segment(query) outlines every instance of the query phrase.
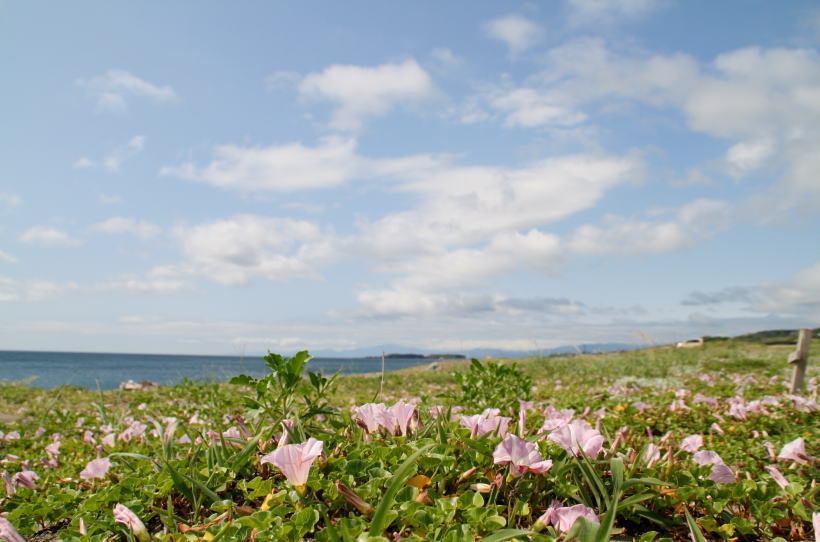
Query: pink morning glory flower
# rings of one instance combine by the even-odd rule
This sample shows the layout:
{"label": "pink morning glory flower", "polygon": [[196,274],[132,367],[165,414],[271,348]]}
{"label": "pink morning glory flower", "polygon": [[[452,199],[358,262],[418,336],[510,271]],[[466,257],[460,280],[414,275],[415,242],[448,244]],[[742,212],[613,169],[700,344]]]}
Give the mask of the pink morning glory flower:
{"label": "pink morning glory flower", "polygon": [[386,406],[382,403],[368,403],[353,409],[355,413],[354,419],[358,424],[363,426],[368,433],[373,433],[377,431],[382,423],[386,409]]}
{"label": "pink morning glory flower", "polygon": [[84,469],[79,474],[80,478],[87,480],[105,477],[111,465],[109,458],[98,458],[90,461]]}
{"label": "pink morning glory flower", "polygon": [[18,533],[13,525],[8,520],[1,516],[0,517],[0,538],[8,542],[26,542],[26,540]]}
{"label": "pink morning glory flower", "polygon": [[535,444],[524,440],[512,434],[508,434],[502,442],[500,442],[493,453],[494,464],[510,464],[511,472],[512,476],[520,476],[528,471],[538,473],[545,473],[552,467],[552,460],[545,460],[544,461]]}
{"label": "pink morning glory flower", "polygon": [[599,524],[599,520],[594,510],[581,504],[578,504],[573,506],[556,508],[552,513],[552,522],[558,529],[561,533],[565,533],[569,531],[578,519],[584,518],[595,524]]}
{"label": "pink morning glory flower", "polygon": [[719,483],[735,483],[735,475],[729,467],[723,463],[717,463],[712,465],[712,469],[710,475],[706,478]]}
{"label": "pink morning glory flower", "polygon": [[785,459],[794,461],[800,464],[807,464],[809,457],[805,449],[805,442],[803,438],[797,438],[783,447],[778,455],[778,459]]}
{"label": "pink morning glory flower", "polygon": [[780,471],[774,465],[770,465],[763,468],[772,476],[772,477],[779,486],[784,490],[788,487],[789,483]]}
{"label": "pink morning glory flower", "polygon": [[405,403],[404,401],[400,400],[393,405],[388,409],[390,413],[395,421],[395,432],[401,435],[406,435],[407,433],[408,425],[416,409],[414,405]]}
{"label": "pink morning glory flower", "polygon": [[724,463],[721,457],[715,452],[707,450],[702,450],[693,454],[692,459],[698,464],[702,466],[707,465],[721,464]]}
{"label": "pink morning glory flower", "polygon": [[582,451],[587,456],[592,458],[596,457],[601,452],[604,438],[600,433],[583,420],[575,420],[575,421],[557,429],[548,435],[549,439],[559,444],[569,454],[576,456],[580,456]]}
{"label": "pink morning glory flower", "polygon": [[150,538],[146,528],[142,521],[127,507],[117,502],[113,510],[113,513],[115,522],[123,524],[129,527],[137,539],[141,542],[147,542]]}
{"label": "pink morning glory flower", "polygon": [[290,483],[297,488],[303,488],[307,481],[310,469],[314,461],[322,453],[323,442],[310,437],[307,441],[299,444],[288,444],[261,458],[260,463],[270,463],[280,469]]}
{"label": "pink morning glory flower", "polygon": [[683,439],[680,446],[680,450],[686,451],[692,453],[697,452],[703,445],[703,438],[700,434],[696,434],[690,436]]}

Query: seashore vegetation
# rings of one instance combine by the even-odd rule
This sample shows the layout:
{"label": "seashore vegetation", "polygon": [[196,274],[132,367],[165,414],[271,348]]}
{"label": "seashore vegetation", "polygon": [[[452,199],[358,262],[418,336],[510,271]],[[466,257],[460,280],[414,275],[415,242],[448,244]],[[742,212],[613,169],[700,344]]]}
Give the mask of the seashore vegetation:
{"label": "seashore vegetation", "polygon": [[417,541],[696,540],[811,540],[818,525],[817,372],[810,366],[804,395],[788,394],[788,345],[718,338],[697,349],[651,348],[632,352],[505,361],[436,362],[437,369],[415,368],[379,375],[337,377],[311,373],[308,354],[266,357],[271,374],[263,378],[237,377],[230,383],[187,382],[157,390],[97,392],[68,387],[45,391],[22,384],[0,384],[0,539],[94,541],[117,540],[202,541],[225,540]]}

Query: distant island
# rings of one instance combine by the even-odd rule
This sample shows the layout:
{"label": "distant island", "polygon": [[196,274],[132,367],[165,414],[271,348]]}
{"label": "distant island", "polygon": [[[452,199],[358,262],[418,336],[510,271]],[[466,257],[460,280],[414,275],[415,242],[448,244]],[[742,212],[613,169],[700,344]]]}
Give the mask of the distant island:
{"label": "distant island", "polygon": [[[385,359],[430,359],[434,360],[457,359],[466,359],[465,355],[457,354],[450,354],[446,353],[440,354],[432,354],[426,355],[414,353],[391,353],[383,355]],[[380,359],[382,356],[366,356],[365,359]]]}

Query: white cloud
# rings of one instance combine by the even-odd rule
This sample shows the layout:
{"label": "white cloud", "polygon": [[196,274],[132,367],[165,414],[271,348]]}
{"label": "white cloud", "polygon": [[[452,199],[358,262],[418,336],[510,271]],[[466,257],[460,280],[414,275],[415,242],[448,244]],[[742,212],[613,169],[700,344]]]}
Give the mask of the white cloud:
{"label": "white cloud", "polygon": [[78,285],[72,282],[62,283],[58,283],[47,281],[40,281],[32,280],[23,282],[9,277],[0,276],[0,302],[35,302],[42,301],[61,296],[79,289]]}
{"label": "white cloud", "polygon": [[15,263],[17,262],[17,258],[10,254],[1,250],[0,251],[0,263]]}
{"label": "white cloud", "polygon": [[730,173],[737,177],[741,177],[759,168],[774,154],[775,150],[773,142],[769,139],[761,139],[763,140],[743,141],[734,145],[727,151],[726,158]]}
{"label": "white cloud", "polygon": [[810,267],[800,270],[786,280],[761,283],[753,286],[732,286],[713,292],[692,291],[682,302],[683,305],[694,306],[709,306],[714,310],[719,306],[728,304],[741,305],[746,311],[776,315],[780,317],[797,317],[800,326],[812,326],[820,323],[820,262]]}
{"label": "white cloud", "polygon": [[397,275],[388,288],[363,287],[356,296],[363,313],[370,316],[402,316],[444,313],[449,314],[507,310],[498,299],[468,290],[483,286],[486,279],[524,270],[551,274],[562,260],[564,251],[559,237],[537,229],[593,206],[608,188],[640,175],[640,161],[633,157],[575,155],[544,160],[521,169],[482,167],[446,168],[404,183],[400,189],[420,195],[422,204],[412,210],[390,214],[374,222],[361,221],[359,234],[350,245],[369,258],[376,257],[383,264],[376,270]]}
{"label": "white cloud", "polygon": [[148,239],[157,235],[162,230],[156,225],[146,221],[142,221],[124,217],[112,217],[91,227],[96,231],[111,234],[130,234],[143,239]]}
{"label": "white cloud", "polygon": [[730,206],[725,202],[714,200],[700,199],[689,203],[674,211],[674,215],[670,220],[660,221],[636,220],[610,215],[605,218],[603,226],[585,225],[577,228],[568,241],[568,246],[572,251],[582,254],[651,254],[675,251],[691,247],[697,242],[711,237],[726,228],[729,220]]}
{"label": "white cloud", "polygon": [[23,203],[23,199],[19,195],[8,193],[0,193],[0,215],[10,211],[15,208],[20,207]]}
{"label": "white cloud", "polygon": [[541,36],[541,30],[537,24],[521,15],[511,14],[494,19],[486,23],[486,31],[489,36],[505,43],[509,49],[511,54],[515,54],[520,53],[536,44],[539,40]]}
{"label": "white cloud", "polygon": [[111,172],[119,171],[122,165],[125,161],[138,155],[144,149],[145,140],[145,136],[134,136],[125,144],[115,148],[111,153],[98,161],[98,162],[83,156],[73,164],[73,168],[84,169],[93,168],[99,166]]}
{"label": "white cloud", "polygon": [[298,73],[289,71],[278,71],[271,74],[265,78],[265,85],[270,90],[274,90],[284,88],[290,88],[297,84],[303,77]]}
{"label": "white cloud", "polygon": [[104,75],[96,76],[89,79],[77,79],[77,85],[86,88],[89,93],[96,101],[98,111],[122,112],[127,110],[127,104],[126,97],[135,96],[147,98],[156,102],[166,102],[175,100],[177,96],[172,86],[158,86],[148,82],[124,70],[114,69],[107,71]]}
{"label": "white cloud", "polygon": [[177,233],[187,260],[178,268],[181,273],[193,275],[203,275],[217,282],[228,285],[242,285],[256,277],[272,280],[283,280],[300,277],[318,279],[317,266],[333,257],[332,235],[311,222],[286,218],[276,218],[253,215],[238,215],[227,219],[178,229]]}
{"label": "white cloud", "polygon": [[786,282],[762,284],[757,288],[757,292],[761,299],[752,305],[752,310],[760,312],[782,314],[791,314],[807,318],[809,323],[815,323],[820,322],[820,262],[813,266],[799,271]]}
{"label": "white cloud", "polygon": [[91,168],[95,166],[95,162],[87,157],[81,157],[73,163],[73,168],[78,169],[87,169]]}
{"label": "white cloud", "polygon": [[431,55],[437,62],[446,67],[453,67],[461,65],[464,61],[461,57],[455,54],[451,49],[440,47],[432,50]]}
{"label": "white cloud", "polygon": [[67,247],[79,245],[79,241],[73,238],[68,234],[55,228],[43,226],[34,226],[22,233],[18,239],[22,242],[29,243],[47,247]]}
{"label": "white cloud", "polygon": [[125,290],[134,293],[173,293],[190,287],[185,278],[186,273],[180,268],[173,266],[158,266],[141,275],[130,274],[102,283],[96,287],[100,290]]}
{"label": "white cloud", "polygon": [[720,54],[712,63],[702,64],[687,54],[650,54],[634,51],[618,52],[608,47],[602,39],[582,38],[549,50],[544,70],[519,87],[507,85],[479,95],[473,109],[480,112],[482,103],[498,114],[478,116],[478,120],[502,117],[506,125],[518,127],[583,126],[598,115],[618,115],[624,105],[646,105],[656,108],[679,110],[691,130],[730,141],[724,160],[724,170],[739,178],[766,166],[779,178],[775,189],[764,197],[785,201],[778,208],[780,212],[813,202],[815,209],[820,203],[820,153],[815,152],[820,146],[820,54],[816,50],[749,47]]}
{"label": "white cloud", "polygon": [[355,138],[326,137],[314,148],[298,142],[275,146],[247,148],[234,145],[224,145],[214,148],[214,158],[207,166],[199,167],[191,163],[161,168],[160,174],[203,182],[219,187],[247,191],[264,191],[283,192],[331,187],[353,179],[400,178],[413,175],[438,166],[444,158],[427,155],[422,155],[385,159],[370,159],[357,154]]}
{"label": "white cloud", "polygon": [[298,85],[298,89],[303,97],[329,101],[337,105],[330,124],[332,128],[346,131],[360,129],[364,120],[368,117],[384,115],[398,105],[409,104],[430,99],[436,94],[432,80],[425,70],[412,58],[400,63],[388,63],[373,67],[367,67],[352,65],[333,65],[318,73],[311,73],[305,76]]}
{"label": "white cloud", "polygon": [[123,202],[122,196],[105,194],[102,193],[98,195],[98,200],[101,204],[108,205],[118,204]]}
{"label": "white cloud", "polygon": [[490,105],[504,114],[506,127],[520,127],[527,128],[539,126],[572,126],[584,122],[587,118],[585,114],[572,108],[563,105],[549,96],[530,88],[517,88],[490,99]]}
{"label": "white cloud", "polygon": [[668,2],[664,0],[568,0],[571,18],[575,24],[585,24],[607,22],[622,20],[633,20],[641,18],[656,10]]}
{"label": "white cloud", "polygon": [[437,256],[447,247],[459,247],[490,241],[496,234],[525,231],[560,220],[597,203],[607,189],[628,180],[634,180],[641,175],[641,162],[635,156],[618,157],[587,155],[571,155],[539,161],[522,168],[484,167],[446,167],[403,183],[401,189],[415,194],[423,199],[416,209],[390,214],[374,222],[361,221],[362,243],[381,257],[387,259],[406,258],[408,254]]}

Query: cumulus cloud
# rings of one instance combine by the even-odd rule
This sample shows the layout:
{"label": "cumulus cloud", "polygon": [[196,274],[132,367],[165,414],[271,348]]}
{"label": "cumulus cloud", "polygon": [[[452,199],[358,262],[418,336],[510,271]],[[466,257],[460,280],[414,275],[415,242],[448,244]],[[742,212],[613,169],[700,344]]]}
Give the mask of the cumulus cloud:
{"label": "cumulus cloud", "polygon": [[272,280],[282,280],[301,277],[310,278],[320,278],[317,267],[329,259],[334,253],[331,233],[308,221],[253,215],[237,215],[230,218],[188,227],[179,227],[176,233],[187,261],[178,267],[177,273],[193,275],[203,275],[217,282],[228,285],[242,285],[256,277]]}
{"label": "cumulus cloud", "polygon": [[457,247],[486,242],[497,234],[525,231],[555,222],[596,204],[608,189],[626,181],[635,179],[641,175],[641,161],[635,156],[601,156],[589,154],[579,154],[546,159],[518,168],[482,166],[464,167],[445,167],[401,184],[401,190],[413,193],[422,199],[415,209],[389,214],[376,221],[360,221],[361,241],[382,258],[403,257],[408,254],[436,256],[449,247]]}
{"label": "cumulus cloud", "polygon": [[302,78],[297,87],[303,98],[328,101],[336,105],[330,124],[331,128],[344,131],[359,130],[366,118],[386,114],[397,106],[428,100],[435,95],[435,90],[431,77],[415,60],[409,59],[399,63],[387,63],[373,67],[350,65],[332,65],[321,72],[311,73]]}
{"label": "cumulus cloud", "polygon": [[86,89],[89,94],[96,102],[98,111],[117,112],[123,112],[127,110],[128,106],[126,99],[130,97],[143,97],[155,102],[169,102],[177,99],[176,91],[170,86],[159,86],[146,81],[125,70],[117,69],[110,69],[105,74],[86,79],[78,79],[76,84]]}
{"label": "cumulus cloud", "polygon": [[80,244],[79,240],[73,238],[67,233],[55,228],[44,226],[34,226],[22,233],[18,239],[22,242],[48,247],[68,247],[75,246]]}
{"label": "cumulus cloud", "polygon": [[99,160],[93,160],[87,157],[82,157],[74,162],[73,167],[77,169],[87,169],[97,167],[101,167],[111,172],[119,171],[123,163],[139,154],[144,149],[145,140],[145,136],[133,136],[126,144],[116,147],[111,153]]}
{"label": "cumulus cloud", "polygon": [[724,201],[700,199],[689,203],[674,211],[672,217],[667,220],[641,220],[629,219],[614,215],[606,216],[602,226],[584,225],[576,229],[568,241],[569,249],[581,254],[648,254],[669,252],[691,247],[697,242],[711,237],[725,229],[729,221],[730,205]]}
{"label": "cumulus cloud", "polygon": [[92,229],[99,232],[111,234],[130,234],[144,240],[156,236],[161,230],[158,226],[150,222],[124,217],[112,217],[104,221],[94,225]]}
{"label": "cumulus cloud", "polygon": [[537,24],[530,20],[518,14],[511,14],[491,20],[487,23],[485,28],[488,35],[493,38],[501,41],[505,43],[509,49],[511,54],[517,54],[522,52],[536,44],[539,40],[541,36],[541,30]]}
{"label": "cumulus cloud", "polygon": [[311,147],[298,142],[264,147],[242,147],[234,145],[223,145],[215,147],[213,160],[205,166],[200,167],[190,162],[175,166],[162,167],[159,174],[202,182],[222,188],[246,191],[261,191],[284,192],[332,187],[354,179],[395,178],[411,176],[438,166],[443,162],[444,158],[430,155],[420,155],[383,159],[373,159],[361,156],[356,151],[356,140],[350,138],[328,137]]}
{"label": "cumulus cloud", "polygon": [[603,23],[624,20],[634,20],[644,17],[667,3],[665,0],[567,0],[572,21],[577,24]]}
{"label": "cumulus cloud", "polygon": [[774,189],[763,198],[782,202],[771,212],[783,212],[806,204],[820,205],[820,184],[817,179],[820,169],[820,105],[820,52],[808,49],[746,47],[720,54],[711,62],[703,63],[686,53],[654,54],[631,50],[625,52],[613,49],[601,38],[580,38],[547,51],[545,70],[532,76],[521,86],[506,85],[488,90],[473,98],[473,109],[482,114],[470,116],[473,121],[501,118],[506,126],[519,128],[548,127],[583,127],[599,114],[617,115],[622,105],[637,105],[681,112],[690,130],[728,141],[723,159],[724,171],[739,179],[764,167],[778,179]]}
{"label": "cumulus cloud", "polygon": [[383,316],[403,316],[429,314],[436,310],[451,314],[514,309],[512,305],[503,306],[497,298],[475,293],[470,290],[484,286],[487,279],[523,270],[552,274],[565,256],[560,237],[539,229],[595,205],[608,188],[640,176],[641,164],[637,158],[588,155],[573,155],[539,161],[522,168],[470,167],[459,168],[449,167],[401,184],[401,189],[421,197],[420,205],[412,210],[391,213],[373,222],[360,220],[358,236],[349,246],[383,262],[378,271],[398,275],[387,288],[361,288],[356,297],[365,314]]}

